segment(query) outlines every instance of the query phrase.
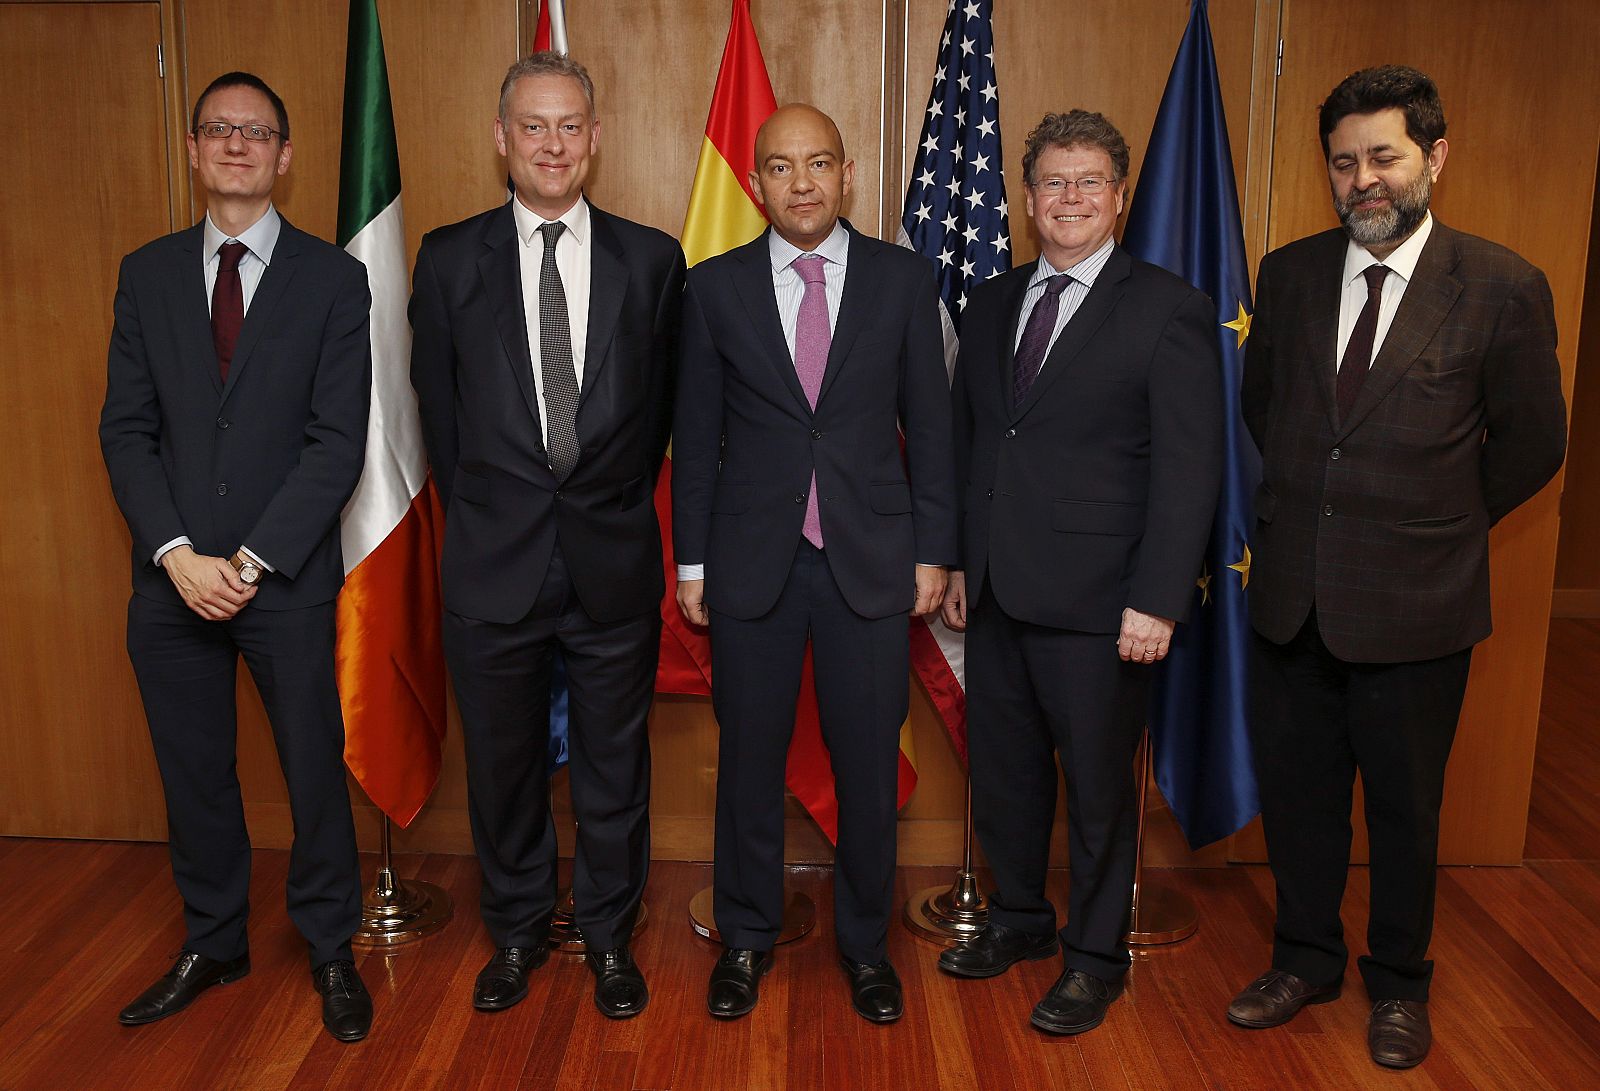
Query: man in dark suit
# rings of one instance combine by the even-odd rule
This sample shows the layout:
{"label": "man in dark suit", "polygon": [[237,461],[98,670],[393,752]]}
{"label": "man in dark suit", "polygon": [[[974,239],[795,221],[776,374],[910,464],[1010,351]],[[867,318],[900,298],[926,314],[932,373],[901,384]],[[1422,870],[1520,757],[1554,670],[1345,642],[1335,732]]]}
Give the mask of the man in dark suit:
{"label": "man in dark suit", "polygon": [[187,932],[182,953],[170,972],[120,1013],[123,1024],[145,1024],[178,1012],[207,987],[244,977],[250,970],[246,929],[250,850],[235,768],[235,674],[242,653],[269,714],[296,829],[287,885],[288,913],[306,939],[327,1029],[339,1040],[356,1041],[369,1030],[373,1006],[352,961],[350,942],[361,915],[358,861],[343,764],[343,727],[334,664],[335,600],[344,578],[338,517],[362,470],[370,393],[369,294],[365,268],[348,254],[292,227],[271,205],[272,186],[290,165],[289,125],[281,99],[258,77],[235,71],[214,80],[197,101],[186,146],[208,209],[203,223],[151,243],[125,258],[120,273],[100,434],[106,467],[133,540],[133,592],[128,613],[128,649],[138,680],[165,792],[174,877],[183,898]]}
{"label": "man in dark suit", "polygon": [[1306,1005],[1338,997],[1347,955],[1339,917],[1350,849],[1352,780],[1362,774],[1371,847],[1369,951],[1359,964],[1372,1006],[1367,1041],[1377,1064],[1406,1068],[1423,1060],[1432,1038],[1427,1015],[1438,824],[1446,765],[1466,685],[1472,646],[1490,634],[1488,529],[1550,480],[1564,457],[1565,425],[1551,296],[1543,274],[1511,252],[1433,220],[1427,206],[1446,157],[1445,119],[1434,83],[1414,69],[1393,66],[1359,71],[1340,84],[1321,107],[1320,134],[1341,227],[1284,246],[1262,260],[1245,368],[1243,406],[1248,428],[1264,455],[1249,593],[1255,641],[1252,737],[1266,839],[1278,888],[1272,967],[1233,1000],[1228,1018],[1245,1027],[1279,1026]]}
{"label": "man in dark suit", "polygon": [[836,935],[857,1011],[871,1022],[893,1022],[903,1011],[900,983],[886,955],[894,872],[898,736],[909,703],[909,610],[925,615],[938,607],[955,544],[949,414],[935,286],[929,266],[912,252],[863,236],[838,218],[855,169],[833,121],[810,106],[791,105],[774,112],[758,133],[750,182],[773,227],[755,241],[697,265],[689,277],[674,438],[674,536],[680,608],[691,623],[711,626],[714,707],[720,728],[713,914],[726,947],[711,976],[707,1005],[714,1016],[737,1017],[752,1011],[781,924],[784,773],[806,643],[813,645],[821,728],[832,759],[839,810],[834,902]]}
{"label": "man in dark suit", "polygon": [[653,695],[664,581],[653,490],[668,438],[685,260],[669,235],[593,208],[581,192],[600,136],[592,81],[582,65],[549,51],[516,62],[505,76],[494,132],[516,192],[512,202],[425,236],[414,273],[412,374],[434,476],[447,510],[443,554],[444,640],[466,742],[471,825],[483,876],[481,911],[496,950],[476,981],[473,1002],[480,1011],[507,1009],[527,995],[527,974],[544,962],[556,890],[557,847],[549,802],[549,712],[553,657],[564,658],[569,699],[571,795],[578,829],[572,890],[600,1011],[616,1019],[642,1012],[649,992],[628,947],[646,880],[649,853],[647,716]]}
{"label": "man in dark suit", "polygon": [[953,575],[943,617],[954,630],[967,629],[967,686],[974,825],[994,874],[995,890],[985,931],[941,956],[940,969],[961,977],[995,977],[1022,958],[1045,959],[1058,948],[1055,910],[1044,890],[1056,796],[1056,752],[1066,778],[1071,873],[1063,973],[1032,1012],[1032,1025],[1052,1034],[1075,1034],[1094,1028],[1122,990],[1138,818],[1132,760],[1146,716],[1151,666],[1163,658],[1191,600],[1220,484],[1222,428],[1220,374],[1211,301],[1188,284],[1116,247],[1112,233],[1123,207],[1130,152],[1119,131],[1099,113],[1048,114],[1029,136],[1023,163],[1028,209],[1041,243],[1041,259],[978,287],[967,306],[953,390],[959,470],[964,474],[962,571]]}

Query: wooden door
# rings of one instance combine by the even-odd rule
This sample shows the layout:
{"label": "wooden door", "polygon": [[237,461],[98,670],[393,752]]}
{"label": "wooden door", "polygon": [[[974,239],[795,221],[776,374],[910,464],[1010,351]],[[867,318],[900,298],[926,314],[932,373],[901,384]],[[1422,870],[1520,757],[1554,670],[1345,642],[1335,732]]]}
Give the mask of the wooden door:
{"label": "wooden door", "polygon": [[[1407,63],[1431,75],[1440,89],[1448,125],[1449,154],[1432,207],[1441,222],[1507,245],[1544,270],[1553,290],[1566,392],[1570,403],[1600,125],[1600,71],[1592,62],[1600,40],[1600,8],[1590,0],[1562,0],[1510,7],[1495,0],[1443,0],[1398,4],[1373,0],[1332,5],[1312,0],[1284,0],[1282,73],[1277,83],[1268,232],[1269,249],[1335,225],[1317,131],[1317,107],[1339,80],[1362,66]],[[1464,712],[1452,755],[1441,825],[1440,863],[1515,864],[1522,860],[1547,637],[1561,482],[1559,477],[1491,534],[1494,635],[1476,649]],[[1235,859],[1265,859],[1257,825],[1234,838]],[[1365,836],[1357,800],[1357,853],[1364,859]]]}
{"label": "wooden door", "polygon": [[0,217],[0,432],[6,442],[4,518],[0,518],[0,834],[164,838],[160,785],[122,637],[129,589],[129,537],[111,496],[96,437],[116,279],[120,256],[170,229],[168,156],[158,49],[161,40],[159,4],[153,3],[0,4],[0,107],[7,162],[4,210]]}

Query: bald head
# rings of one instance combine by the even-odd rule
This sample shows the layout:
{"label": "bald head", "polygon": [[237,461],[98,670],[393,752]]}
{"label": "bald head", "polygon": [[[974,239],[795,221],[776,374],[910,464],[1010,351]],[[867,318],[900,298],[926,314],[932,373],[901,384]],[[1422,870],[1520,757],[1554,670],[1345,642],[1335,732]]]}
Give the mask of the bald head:
{"label": "bald head", "polygon": [[853,184],[854,163],[845,158],[841,133],[830,117],[810,105],[796,103],[779,108],[760,126],[755,143],[755,168],[750,175],[750,184],[771,223],[780,236],[802,250],[812,250],[833,232],[844,200]]}

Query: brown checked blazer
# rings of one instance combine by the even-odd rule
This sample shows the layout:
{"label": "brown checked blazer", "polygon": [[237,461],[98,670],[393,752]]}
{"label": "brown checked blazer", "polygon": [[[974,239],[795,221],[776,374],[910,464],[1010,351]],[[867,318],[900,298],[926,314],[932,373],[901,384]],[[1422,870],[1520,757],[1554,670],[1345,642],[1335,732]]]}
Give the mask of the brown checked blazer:
{"label": "brown checked blazer", "polygon": [[1338,421],[1335,398],[1338,309],[1346,236],[1339,228],[1300,240],[1267,255],[1261,264],[1243,383],[1243,416],[1263,456],[1249,589],[1251,621],[1260,635],[1280,644],[1294,638],[1314,606],[1321,637],[1334,655],[1346,661],[1384,663],[1425,660],[1468,648],[1490,634],[1488,529],[1550,481],[1565,456],[1565,421],[1551,293],[1543,273],[1504,247],[1435,223],[1411,281],[1348,420]]}

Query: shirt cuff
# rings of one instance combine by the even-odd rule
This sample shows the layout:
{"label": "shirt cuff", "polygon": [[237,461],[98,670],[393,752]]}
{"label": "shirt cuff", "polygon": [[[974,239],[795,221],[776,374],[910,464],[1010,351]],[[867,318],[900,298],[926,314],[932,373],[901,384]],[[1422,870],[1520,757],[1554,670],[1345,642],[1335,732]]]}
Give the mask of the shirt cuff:
{"label": "shirt cuff", "polygon": [[676,565],[677,573],[678,582],[704,580],[704,563],[700,564],[680,564]]}
{"label": "shirt cuff", "polygon": [[164,556],[173,549],[181,545],[187,545],[192,547],[192,540],[187,536],[179,536],[160,547],[153,556],[153,562],[157,567],[161,567]]}
{"label": "shirt cuff", "polygon": [[245,546],[241,545],[238,551],[249,559],[257,564],[268,572],[275,573],[275,569],[271,564],[267,562]]}
{"label": "shirt cuff", "polygon": [[941,564],[936,564],[920,562],[917,562],[917,567],[940,568],[947,568],[951,566]]}

